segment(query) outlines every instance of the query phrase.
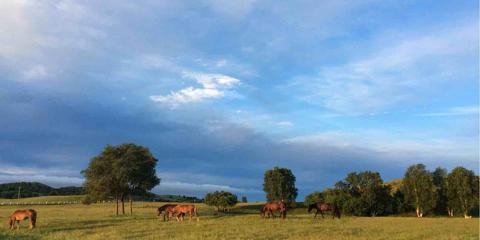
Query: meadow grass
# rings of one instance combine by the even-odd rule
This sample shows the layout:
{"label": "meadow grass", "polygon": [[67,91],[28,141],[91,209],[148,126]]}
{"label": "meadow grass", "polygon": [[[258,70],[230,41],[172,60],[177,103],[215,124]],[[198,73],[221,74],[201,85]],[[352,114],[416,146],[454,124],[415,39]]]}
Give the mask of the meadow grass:
{"label": "meadow grass", "polygon": [[18,203],[16,202],[23,203],[38,203],[38,202],[43,204],[46,202],[52,203],[57,202],[79,201],[83,200],[85,196],[86,195],[70,195],[68,196],[52,196],[32,197],[28,198],[12,199],[6,199],[0,198],[0,203],[8,204],[9,203]]}
{"label": "meadow grass", "polygon": [[[198,204],[200,217],[200,221],[168,222],[163,222],[162,218],[156,216],[156,208],[163,203],[153,203],[137,202],[134,206],[134,215],[115,216],[114,212],[115,208],[114,204],[71,205],[25,206],[0,206],[0,217],[5,220],[0,228],[0,239],[120,239],[479,239],[479,219],[445,218],[427,218],[419,219],[412,217],[344,217],[333,220],[329,217],[324,219],[313,219],[313,215],[307,215],[305,208],[300,208],[290,211],[286,220],[276,219],[261,219],[258,213],[258,204],[240,204],[227,214],[216,214],[213,209],[202,204]],[[20,230],[8,230],[6,221],[10,213],[17,208],[31,208],[38,210],[38,219],[37,228],[33,230],[28,230],[26,221],[22,223]]]}

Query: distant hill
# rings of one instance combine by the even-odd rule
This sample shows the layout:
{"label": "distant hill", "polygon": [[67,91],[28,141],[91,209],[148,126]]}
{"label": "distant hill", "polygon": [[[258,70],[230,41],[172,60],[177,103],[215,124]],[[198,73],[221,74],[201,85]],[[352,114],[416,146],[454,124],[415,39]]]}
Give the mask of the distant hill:
{"label": "distant hill", "polygon": [[[68,187],[54,188],[45,184],[37,182],[16,182],[10,183],[0,184],[0,198],[5,199],[14,199],[18,198],[18,192],[20,187],[20,197],[25,198],[47,196],[66,196],[81,195],[85,194],[83,187]],[[149,193],[144,196],[133,197],[137,200],[147,201],[170,202],[201,202],[204,200],[198,198],[189,196],[181,195],[160,195],[152,193]]]}
{"label": "distant hill", "polygon": [[60,195],[64,196],[69,195],[81,195],[85,193],[82,187],[68,187],[54,188],[45,184],[37,182],[15,182],[11,183],[0,184],[0,198],[17,198],[19,190],[20,188],[20,197],[23,198],[29,197],[48,196],[55,196]]}

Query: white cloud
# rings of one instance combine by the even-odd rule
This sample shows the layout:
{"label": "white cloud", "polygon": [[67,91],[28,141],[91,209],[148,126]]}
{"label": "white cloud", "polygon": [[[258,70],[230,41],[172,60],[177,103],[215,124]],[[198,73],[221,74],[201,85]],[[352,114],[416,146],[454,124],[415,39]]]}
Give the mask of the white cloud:
{"label": "white cloud", "polygon": [[188,87],[175,92],[171,92],[170,94],[166,95],[153,95],[149,97],[152,101],[167,105],[173,108],[178,106],[184,104],[199,102],[205,99],[212,98],[218,98],[226,96],[226,91],[236,85],[240,84],[240,80],[232,77],[220,74],[210,74],[194,72],[187,72],[187,71],[183,73],[184,77],[193,79],[199,84],[203,86],[200,88]]}
{"label": "white cloud", "polygon": [[275,124],[282,127],[289,127],[293,126],[293,123],[289,121],[280,121]]}
{"label": "white cloud", "polygon": [[431,117],[435,117],[454,116],[473,115],[478,115],[479,113],[479,107],[477,106],[465,106],[461,107],[454,107],[441,112],[435,112],[419,114],[416,116]]}

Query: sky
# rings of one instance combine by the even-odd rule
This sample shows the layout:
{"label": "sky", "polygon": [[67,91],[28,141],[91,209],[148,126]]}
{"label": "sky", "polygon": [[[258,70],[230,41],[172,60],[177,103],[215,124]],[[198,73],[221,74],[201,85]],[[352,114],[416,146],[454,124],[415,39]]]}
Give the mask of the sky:
{"label": "sky", "polygon": [[80,186],[84,180],[80,172],[108,144],[135,143],[148,147],[158,160],[157,173],[162,182],[153,191],[160,194],[178,194],[202,197],[208,191],[225,190],[260,202],[266,197],[262,189],[264,171],[276,166],[290,168],[295,175],[299,202],[308,193],[330,187],[353,171],[379,171],[384,181],[402,177],[407,167],[420,162],[432,170],[439,166],[452,170],[456,165],[479,171],[479,1],[399,0],[324,1],[212,0],[188,1],[122,1],[0,0],[0,182],[37,181],[55,186]]}

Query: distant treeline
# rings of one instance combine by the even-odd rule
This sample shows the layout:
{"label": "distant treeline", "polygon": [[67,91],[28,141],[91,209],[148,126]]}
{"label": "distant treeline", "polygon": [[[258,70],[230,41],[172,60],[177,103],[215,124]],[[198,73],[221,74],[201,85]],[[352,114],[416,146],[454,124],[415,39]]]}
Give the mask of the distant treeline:
{"label": "distant treeline", "polygon": [[46,196],[65,195],[81,195],[85,193],[83,187],[73,187],[75,186],[68,187],[54,188],[50,186],[37,182],[15,182],[11,183],[0,184],[0,198],[6,198],[10,199],[14,198],[18,198],[19,192],[21,198],[32,197]]}
{"label": "distant treeline", "polygon": [[[19,188],[20,190],[20,197],[23,198],[33,197],[48,196],[60,196],[77,195],[81,195],[85,194],[84,188],[72,186],[66,187],[55,188],[42,183],[36,182],[16,182],[10,183],[0,184],[0,198],[10,199],[14,199],[18,198]],[[201,199],[194,197],[182,195],[160,195],[149,192],[141,196],[135,196],[136,200],[150,201],[167,202],[203,202],[203,199]]]}
{"label": "distant treeline", "polygon": [[444,168],[437,168],[432,172],[428,171],[423,164],[416,164],[407,168],[403,179],[398,179],[384,183],[379,173],[370,171],[349,173],[344,180],[338,181],[333,188],[329,188],[321,192],[313,192],[305,197],[305,203],[310,204],[316,202],[327,202],[337,205],[344,214],[359,216],[371,216],[397,214],[403,215],[416,214],[418,218],[427,215],[435,215],[462,216],[466,218],[479,215],[479,177],[473,171],[460,167],[454,168],[450,173]]}

